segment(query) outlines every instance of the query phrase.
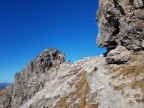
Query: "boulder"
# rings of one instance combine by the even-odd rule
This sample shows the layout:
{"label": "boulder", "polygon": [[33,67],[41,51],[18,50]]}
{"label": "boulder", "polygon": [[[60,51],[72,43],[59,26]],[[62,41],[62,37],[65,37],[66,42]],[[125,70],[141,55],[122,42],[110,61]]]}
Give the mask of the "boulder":
{"label": "boulder", "polygon": [[128,50],[123,46],[119,46],[121,45],[118,46],[114,49],[109,52],[108,53],[106,59],[106,63],[109,64],[122,64],[128,62],[131,58],[132,55],[130,51]]}

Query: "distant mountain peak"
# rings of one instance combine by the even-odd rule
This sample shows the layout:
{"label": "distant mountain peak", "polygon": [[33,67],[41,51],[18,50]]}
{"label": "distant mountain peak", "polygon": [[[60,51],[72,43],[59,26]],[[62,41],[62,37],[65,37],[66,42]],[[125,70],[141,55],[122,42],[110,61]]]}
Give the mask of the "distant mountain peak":
{"label": "distant mountain peak", "polygon": [[0,90],[4,89],[5,88],[11,84],[12,83],[2,82],[0,84]]}

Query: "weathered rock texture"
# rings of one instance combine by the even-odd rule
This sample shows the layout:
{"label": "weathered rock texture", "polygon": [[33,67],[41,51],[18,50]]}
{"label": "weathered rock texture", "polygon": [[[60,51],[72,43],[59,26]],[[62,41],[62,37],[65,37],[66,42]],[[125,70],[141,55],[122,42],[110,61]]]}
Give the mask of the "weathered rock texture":
{"label": "weathered rock texture", "polygon": [[49,75],[48,71],[50,68],[55,67],[59,65],[64,62],[64,54],[60,53],[61,52],[56,49],[52,48],[51,49],[45,50],[40,53],[36,58],[36,59],[32,61],[20,72],[15,75],[15,79],[14,84],[6,88],[1,94],[5,94],[3,98],[3,95],[0,100],[0,108],[18,108],[29,100],[39,91],[44,88],[45,82],[46,82],[51,79],[50,75],[54,73],[50,73]]}
{"label": "weathered rock texture", "polygon": [[[58,52],[60,51],[53,49],[54,53],[49,54],[49,50],[42,52],[36,59],[31,62],[20,72],[16,74],[14,84],[8,87],[1,92],[0,99],[0,108],[144,108],[144,64],[144,51],[140,52],[134,53],[127,51],[124,47],[119,46],[119,47],[111,51],[108,56],[116,59],[116,63],[107,64],[106,57],[90,57],[84,58],[74,63],[67,62],[63,62],[64,60],[64,55]],[[126,63],[121,64],[117,64],[118,59],[119,60]],[[116,55],[120,55],[119,50],[123,51],[119,57]],[[44,61],[47,65],[43,67],[43,63]],[[50,57],[50,59],[43,60],[48,57]],[[129,56],[125,58],[126,54]]]}
{"label": "weathered rock texture", "polygon": [[97,13],[97,18],[99,29],[99,34],[97,40],[97,45],[100,47],[104,47],[110,49],[114,48],[118,45],[120,45],[124,46],[128,49],[135,51],[139,50],[144,49],[144,8],[144,0],[99,0],[99,9]]}
{"label": "weathered rock texture", "polygon": [[99,34],[97,44],[102,47],[106,47],[108,50],[106,57],[102,55],[98,57],[90,57],[84,58],[74,63],[64,62],[64,54],[60,53],[57,49],[49,49],[42,52],[32,61],[20,72],[15,75],[15,79],[14,84],[1,91],[0,92],[0,108],[144,108],[144,53],[143,49],[144,45],[143,36],[144,25],[143,23],[144,15],[143,13],[144,1],[140,0],[100,0],[100,4],[97,19],[99,23]]}

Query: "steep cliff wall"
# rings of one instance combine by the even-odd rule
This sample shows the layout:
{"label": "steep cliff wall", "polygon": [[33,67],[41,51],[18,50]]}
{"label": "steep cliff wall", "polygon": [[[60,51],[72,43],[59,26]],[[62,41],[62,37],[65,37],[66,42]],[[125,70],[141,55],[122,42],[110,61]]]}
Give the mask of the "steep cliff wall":
{"label": "steep cliff wall", "polygon": [[110,49],[114,48],[118,45],[120,45],[124,46],[128,49],[135,51],[140,50],[144,48],[144,7],[144,1],[142,0],[99,0],[99,9],[97,13],[97,18],[99,29],[99,34],[97,40],[97,45],[101,47],[104,47]]}

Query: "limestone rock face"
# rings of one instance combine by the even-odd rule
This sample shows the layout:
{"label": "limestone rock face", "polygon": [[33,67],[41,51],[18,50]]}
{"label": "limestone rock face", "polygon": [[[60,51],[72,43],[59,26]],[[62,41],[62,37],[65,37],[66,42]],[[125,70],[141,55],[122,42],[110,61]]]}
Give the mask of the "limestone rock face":
{"label": "limestone rock face", "polygon": [[52,48],[51,49],[47,49],[41,52],[36,58],[27,65],[26,66],[23,70],[15,75],[14,84],[10,86],[5,89],[5,94],[7,94],[3,97],[5,98],[1,97],[0,97],[1,99],[0,100],[4,100],[2,101],[0,101],[0,108],[18,108],[23,104],[33,97],[36,93],[42,89],[43,89],[44,86],[46,81],[48,81],[51,77],[49,75],[54,73],[48,73],[48,70],[53,67],[55,67],[59,65],[64,62],[64,54],[60,53],[60,51],[56,49]]}
{"label": "limestone rock face", "polygon": [[144,45],[144,40],[143,42],[144,36],[144,1],[142,0],[99,0],[99,8],[97,14],[97,18],[99,29],[99,34],[97,40],[97,45],[100,47],[104,47],[109,49],[114,48],[115,48],[119,45],[125,46],[128,49],[135,51],[143,49]]}
{"label": "limestone rock face", "polygon": [[[60,59],[61,63],[54,66],[53,65],[49,68],[41,68],[41,70],[37,70],[39,67],[41,65],[36,63],[39,56],[33,61],[37,64],[33,66],[33,71],[26,66],[20,73],[16,74],[14,84],[6,88],[3,93],[0,97],[0,108],[143,108],[144,106],[143,98],[144,92],[143,84],[144,72],[144,55],[142,51],[138,53],[132,53],[131,56],[126,64],[108,64],[105,62],[107,58],[105,57],[90,57],[84,58],[74,63],[67,62],[63,62],[63,58]],[[120,46],[117,49],[110,52],[108,56],[114,57],[121,52],[118,51],[127,51]],[[56,53],[59,55],[64,56],[60,53]]]}
{"label": "limestone rock face", "polygon": [[[60,51],[53,49],[44,50],[20,72],[15,75],[15,80],[14,84],[9,86],[5,89],[0,92],[0,108],[144,108],[144,103],[143,99],[144,93],[143,83],[144,75],[144,52],[140,51],[136,53],[131,52],[122,46],[119,46],[115,49],[110,51],[107,55],[107,57],[100,56],[98,57],[89,57],[81,59],[74,63],[68,62],[64,62],[64,54],[60,53]],[[114,59],[114,61],[109,61],[109,64],[107,61],[108,58]]]}
{"label": "limestone rock face", "polygon": [[[119,46],[115,49],[110,51],[106,57],[101,56],[97,57],[89,57],[81,59],[74,63],[64,62],[64,54],[60,53],[57,49],[49,49],[42,52],[32,61],[20,72],[15,75],[15,82],[4,90],[0,91],[0,108],[144,108],[144,103],[143,99],[144,93],[143,83],[144,75],[144,52],[140,51],[136,53],[132,53],[122,46]],[[114,62],[110,62],[109,64],[106,62],[108,58],[114,59]],[[124,62],[121,64],[119,64],[118,61]]]}
{"label": "limestone rock face", "polygon": [[87,57],[73,63],[69,62],[64,62],[65,55],[58,50],[53,48],[44,50],[20,72],[15,75],[15,80],[13,84],[9,86],[5,89],[0,92],[0,108],[144,108],[144,50],[143,52],[144,43],[143,39],[144,33],[144,22],[143,24],[144,16],[144,0],[99,0],[99,8],[97,18],[99,25],[99,35],[97,40],[97,44],[101,47],[106,47],[108,50],[108,52],[97,57]]}

